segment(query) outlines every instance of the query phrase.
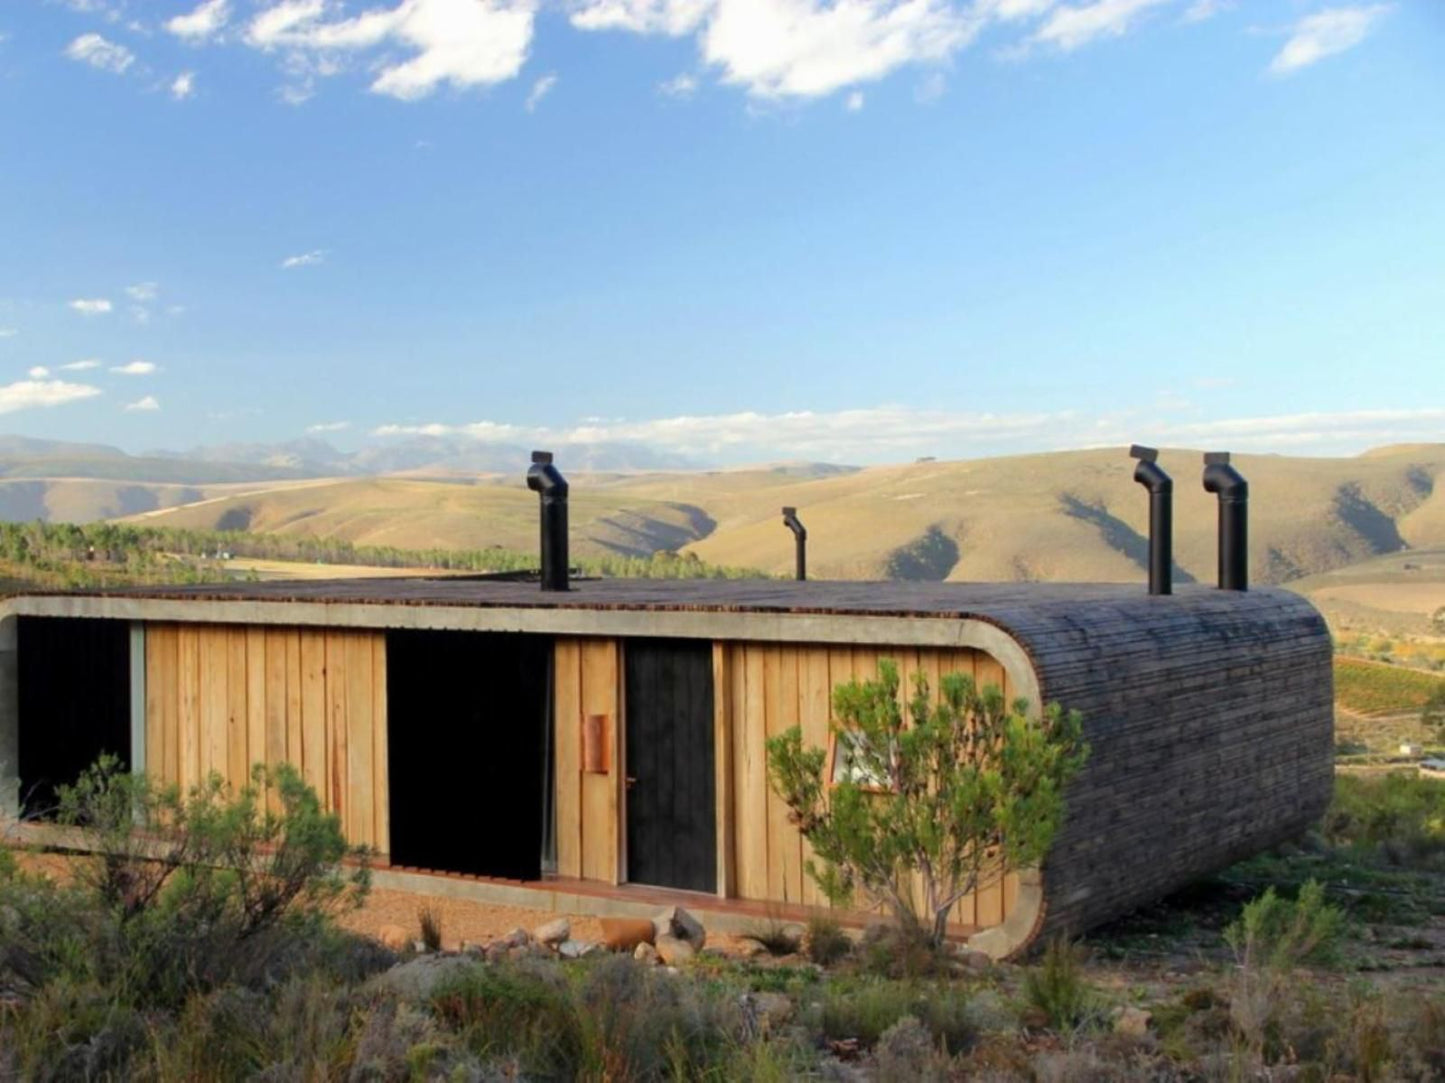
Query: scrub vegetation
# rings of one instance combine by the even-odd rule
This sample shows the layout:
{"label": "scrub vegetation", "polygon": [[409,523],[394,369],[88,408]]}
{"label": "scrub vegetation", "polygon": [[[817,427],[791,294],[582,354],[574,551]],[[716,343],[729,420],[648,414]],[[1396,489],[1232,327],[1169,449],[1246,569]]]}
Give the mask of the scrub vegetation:
{"label": "scrub vegetation", "polygon": [[[63,793],[62,818],[97,854],[73,859],[76,875],[60,883],[29,870],[30,854],[0,852],[0,1078],[35,1080],[845,1080],[1437,1080],[1445,1073],[1445,881],[1433,863],[1445,849],[1445,784],[1400,776],[1341,778],[1330,814],[1304,844],[1259,857],[1076,942],[1051,944],[1036,958],[985,967],[951,952],[901,954],[882,926],[851,937],[824,919],[803,932],[800,953],[745,959],[706,951],[676,972],[622,956],[400,955],[340,929],[335,919],[366,892],[364,856],[347,851],[337,824],[289,769],[260,774],[244,794],[228,795],[212,782],[185,795],[159,791],[102,763]],[[439,963],[430,981],[394,980],[425,973]],[[147,830],[127,830],[133,810]]]}

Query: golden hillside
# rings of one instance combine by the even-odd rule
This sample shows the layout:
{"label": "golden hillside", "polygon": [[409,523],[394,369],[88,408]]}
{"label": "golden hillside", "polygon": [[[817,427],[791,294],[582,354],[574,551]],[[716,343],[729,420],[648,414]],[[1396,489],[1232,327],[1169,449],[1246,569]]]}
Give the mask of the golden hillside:
{"label": "golden hillside", "polygon": [[[1147,537],[1147,494],[1131,480],[1133,464],[1121,448],[954,462],[928,462],[825,473],[770,468],[618,476],[570,473],[573,547],[580,554],[648,554],[660,548],[693,551],[706,561],[789,572],[793,545],[777,514],[782,504],[796,505],[809,531],[810,568],[818,577],[857,578],[1130,580],[1141,578]],[[1251,484],[1252,575],[1260,582],[1282,582],[1402,549],[1445,546],[1445,496],[1435,482],[1445,468],[1445,445],[1415,445],[1345,459],[1239,455],[1235,462]],[[359,543],[414,548],[500,546],[525,550],[536,546],[536,498],[524,488],[518,476],[439,480],[393,477],[323,481],[232,496],[146,515],[152,524],[336,536]],[[1216,502],[1200,488],[1200,452],[1166,450],[1159,461],[1176,479],[1175,554],[1183,579],[1214,579]]]}

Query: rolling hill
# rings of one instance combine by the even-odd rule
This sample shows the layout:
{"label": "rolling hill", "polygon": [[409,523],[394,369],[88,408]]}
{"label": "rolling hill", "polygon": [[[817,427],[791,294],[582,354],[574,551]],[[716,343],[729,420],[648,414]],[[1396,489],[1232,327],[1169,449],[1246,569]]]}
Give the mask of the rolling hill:
{"label": "rolling hill", "polygon": [[[572,482],[572,534],[577,553],[645,555],[659,549],[689,550],[710,563],[758,567],[785,575],[791,568],[792,540],[780,523],[778,508],[795,504],[809,531],[809,566],[817,577],[979,580],[1132,580],[1142,578],[1147,542],[1147,496],[1131,479],[1133,463],[1117,448],[956,462],[928,462],[858,469],[786,465],[738,470],[586,474],[558,461]],[[1235,458],[1251,486],[1251,553],[1254,580],[1279,583],[1316,575],[1408,548],[1445,547],[1445,444],[1375,450],[1360,457],[1324,459],[1260,455]],[[522,463],[514,474],[464,478],[384,477],[331,479],[281,487],[262,487],[146,514],[155,525],[329,535],[373,545],[533,548],[536,536],[535,499],[521,484]],[[1165,451],[1159,461],[1176,479],[1175,553],[1180,581],[1214,579],[1216,502],[1199,486],[1199,452]]]}

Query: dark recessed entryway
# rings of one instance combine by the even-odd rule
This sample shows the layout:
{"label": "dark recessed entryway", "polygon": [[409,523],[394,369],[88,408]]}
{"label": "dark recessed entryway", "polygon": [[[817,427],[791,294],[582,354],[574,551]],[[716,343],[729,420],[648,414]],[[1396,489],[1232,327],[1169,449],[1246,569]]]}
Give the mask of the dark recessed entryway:
{"label": "dark recessed entryway", "polygon": [[22,809],[26,816],[46,818],[55,814],[57,786],[69,784],[104,754],[114,755],[129,771],[131,738],[130,625],[116,620],[39,617],[22,617],[18,619],[18,763]]}
{"label": "dark recessed entryway", "polygon": [[708,892],[716,891],[716,834],[713,672],[711,643],[692,640],[628,640],[625,645],[628,880],[635,883]]}
{"label": "dark recessed entryway", "polygon": [[387,632],[388,737],[391,855],[393,864],[506,878],[537,879],[541,873],[546,786],[546,738],[549,716],[552,642],[548,637],[514,634],[419,631]]}

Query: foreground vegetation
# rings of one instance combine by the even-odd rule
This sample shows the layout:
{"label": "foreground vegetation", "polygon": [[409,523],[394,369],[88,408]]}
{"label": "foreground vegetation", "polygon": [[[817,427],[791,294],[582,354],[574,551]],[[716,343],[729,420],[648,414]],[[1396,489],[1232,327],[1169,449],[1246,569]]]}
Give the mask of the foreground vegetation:
{"label": "foreground vegetation", "polygon": [[[236,797],[211,786],[182,796],[98,770],[64,794],[61,817],[110,855],[80,859],[74,882],[57,883],[0,856],[0,1079],[587,1080],[973,1079],[1069,1081],[1283,1079],[1433,1080],[1445,1075],[1445,880],[1445,785],[1401,776],[1341,780],[1330,813],[1307,844],[1258,858],[1072,945],[1059,943],[1023,964],[978,968],[879,928],[855,945],[825,921],[814,922],[802,944],[759,934],[782,958],[743,959],[706,953],[677,974],[618,955],[578,959],[398,955],[340,930],[334,918],[366,893],[365,865],[346,853],[336,821],[293,774],[282,769]],[[148,829],[144,847],[120,829],[134,808]]]}

